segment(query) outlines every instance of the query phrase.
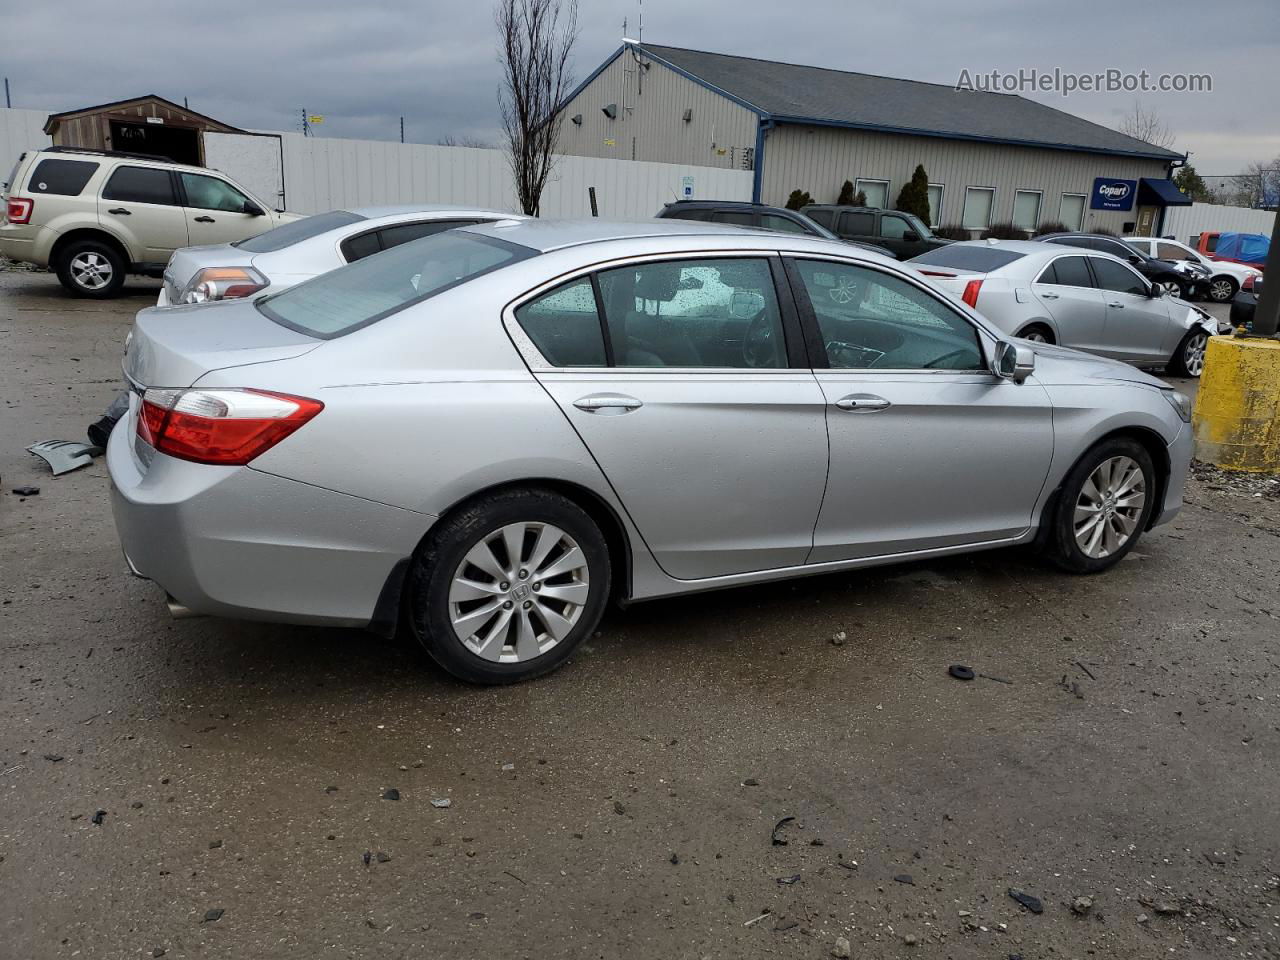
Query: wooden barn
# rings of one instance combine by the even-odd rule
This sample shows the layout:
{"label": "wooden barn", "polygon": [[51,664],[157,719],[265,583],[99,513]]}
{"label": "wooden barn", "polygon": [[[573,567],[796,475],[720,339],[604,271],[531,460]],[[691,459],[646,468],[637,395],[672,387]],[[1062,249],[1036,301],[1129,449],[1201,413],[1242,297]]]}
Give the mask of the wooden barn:
{"label": "wooden barn", "polygon": [[54,145],[100,150],[112,150],[152,156],[190,165],[204,165],[202,132],[241,133],[242,131],[156,95],[138,97],[50,115],[44,126]]}

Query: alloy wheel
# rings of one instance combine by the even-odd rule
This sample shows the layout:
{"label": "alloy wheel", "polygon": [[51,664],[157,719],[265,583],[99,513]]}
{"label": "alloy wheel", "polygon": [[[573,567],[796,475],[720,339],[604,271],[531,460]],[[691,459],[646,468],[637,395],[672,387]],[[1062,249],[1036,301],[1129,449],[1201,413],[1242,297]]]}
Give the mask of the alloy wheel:
{"label": "alloy wheel", "polygon": [[1229,279],[1221,278],[1212,282],[1209,288],[1209,292],[1210,298],[1216,302],[1225,302],[1231,299],[1234,289],[1234,283]]}
{"label": "alloy wheel", "polygon": [[111,263],[100,254],[90,251],[86,251],[75,255],[70,262],[70,272],[76,283],[85,289],[95,291],[103,289],[111,282],[113,271]]}
{"label": "alloy wheel", "polygon": [[464,557],[455,570],[449,586],[448,615],[456,636],[469,651],[484,660],[502,663],[526,662],[546,653],[566,638],[581,617],[591,591],[588,561],[579,544],[561,528],[544,522],[524,522],[505,525],[482,538]]}
{"label": "alloy wheel", "polygon": [[1048,343],[1048,338],[1041,330],[1033,330],[1024,334],[1024,339],[1032,342],[1041,343]]}
{"label": "alloy wheel", "polygon": [[1204,369],[1208,337],[1206,333],[1200,332],[1188,337],[1183,347],[1183,365],[1189,374],[1196,377],[1200,376]]}
{"label": "alloy wheel", "polygon": [[1175,297],[1181,297],[1182,292],[1180,284],[1175,281],[1162,281],[1159,285],[1165,292],[1168,296]]}
{"label": "alloy wheel", "polygon": [[1116,456],[1104,460],[1089,474],[1078,496],[1074,516],[1074,533],[1077,545],[1084,554],[1093,559],[1103,559],[1121,549],[1134,535],[1143,513],[1146,497],[1146,478],[1140,465],[1129,456]]}

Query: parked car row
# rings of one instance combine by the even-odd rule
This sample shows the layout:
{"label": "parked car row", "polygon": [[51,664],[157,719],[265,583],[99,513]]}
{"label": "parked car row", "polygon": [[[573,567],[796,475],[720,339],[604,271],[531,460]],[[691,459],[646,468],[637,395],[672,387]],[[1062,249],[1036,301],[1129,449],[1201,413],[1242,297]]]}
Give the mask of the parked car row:
{"label": "parked car row", "polygon": [[1245,264],[1211,259],[1200,252],[1175,240],[1140,237],[1125,237],[1125,242],[1142,255],[1173,263],[1189,263],[1200,267],[1209,274],[1204,280],[1206,297],[1214,302],[1229,303],[1249,278],[1261,276],[1262,271]]}

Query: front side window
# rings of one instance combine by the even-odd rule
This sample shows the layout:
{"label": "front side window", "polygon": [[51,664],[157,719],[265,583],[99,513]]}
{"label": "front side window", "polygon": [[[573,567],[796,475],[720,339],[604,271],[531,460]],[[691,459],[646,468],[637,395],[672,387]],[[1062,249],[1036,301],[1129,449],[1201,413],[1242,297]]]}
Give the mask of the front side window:
{"label": "front side window", "polygon": [[598,277],[615,364],[626,367],[784,368],[787,362],[781,316],[768,260],[753,257],[662,261],[604,271]]}
{"label": "front side window", "polygon": [[98,168],[98,163],[78,160],[44,159],[37,165],[28,182],[28,191],[34,193],[67,196],[78,196]]}
{"label": "front side window", "polygon": [[1147,294],[1147,285],[1141,276],[1124,264],[1099,257],[1090,258],[1098,286],[1104,290],[1142,296]]}
{"label": "front side window", "polygon": [[860,266],[823,261],[799,260],[797,266],[803,287],[814,312],[830,367],[837,369],[925,369],[978,370],[985,369],[976,329],[964,317],[930,294],[896,276]]}
{"label": "front side window", "polygon": [[1173,261],[1193,261],[1196,259],[1192,253],[1179,245],[1171,243],[1158,243],[1156,253],[1157,258]]}
{"label": "front side window", "polygon": [[885,215],[881,217],[880,234],[881,238],[898,240],[904,239],[908,231],[914,229],[904,217]]}
{"label": "front side window", "polygon": [[347,265],[255,302],[256,308],[271,320],[310,336],[325,339],[341,336],[373,323],[442,292],[536,253],[528,247],[460,231],[446,231]]}
{"label": "front side window", "polygon": [[243,213],[251,202],[243,193],[219,178],[184,172],[180,174],[185,192],[187,207],[226,212]]}
{"label": "front side window", "polygon": [[1062,286],[1081,287],[1088,288],[1094,286],[1084,256],[1071,256],[1069,257],[1060,257],[1053,261],[1039,277],[1037,282]]}
{"label": "front side window", "polygon": [[167,170],[154,168],[129,166],[120,166],[111,175],[103,189],[102,196],[104,200],[132,202],[167,205],[177,205],[170,174]]}
{"label": "front side window", "polygon": [[590,278],[582,278],[559,287],[517,308],[515,314],[518,323],[547,361],[556,367],[606,366],[605,345],[594,293]]}

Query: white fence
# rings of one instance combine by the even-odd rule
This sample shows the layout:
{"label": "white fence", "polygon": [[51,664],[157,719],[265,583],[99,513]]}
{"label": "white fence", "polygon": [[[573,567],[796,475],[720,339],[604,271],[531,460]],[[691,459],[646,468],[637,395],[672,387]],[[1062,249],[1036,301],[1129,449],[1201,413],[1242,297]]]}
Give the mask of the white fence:
{"label": "white fence", "polygon": [[1178,241],[1189,243],[1194,236],[1205,231],[1226,231],[1271,234],[1275,221],[1275,212],[1242,207],[1200,203],[1194,203],[1190,206],[1172,207],[1167,210],[1162,235],[1171,236]]}
{"label": "white fence", "polygon": [[7,177],[19,155],[26,150],[47,147],[52,143],[50,137],[43,132],[43,125],[47,118],[47,113],[39,111],[5,108],[0,108],[0,169],[0,177]]}
{"label": "white fence", "polygon": [[[249,135],[209,133],[205,135],[206,162],[240,181],[268,202],[280,202],[290,211],[309,214],[345,207],[410,203],[456,204],[512,211],[518,209],[506,156],[502,150],[304,137],[300,134]],[[746,171],[623,160],[560,156],[543,196],[541,214],[546,217],[590,217],[589,187],[595,187],[599,216],[614,219],[648,219],[664,204],[683,196],[686,184],[691,185],[693,197],[749,201],[752,191],[752,174]]]}

